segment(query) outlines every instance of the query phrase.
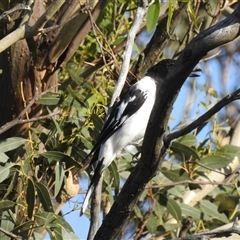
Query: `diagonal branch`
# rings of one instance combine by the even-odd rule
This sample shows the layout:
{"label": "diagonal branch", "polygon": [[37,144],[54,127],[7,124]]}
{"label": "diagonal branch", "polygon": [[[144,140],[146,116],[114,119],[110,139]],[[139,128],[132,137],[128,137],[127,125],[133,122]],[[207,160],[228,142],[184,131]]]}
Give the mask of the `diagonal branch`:
{"label": "diagonal branch", "polygon": [[163,144],[164,134],[167,128],[168,120],[178,93],[188,76],[199,61],[211,50],[236,39],[240,34],[240,7],[239,4],[235,11],[225,19],[212,27],[202,32],[190,42],[181,54],[163,83],[160,90],[157,94],[158,97],[153,108],[143,142],[142,155],[141,159],[131,173],[118,196],[105,220],[94,238],[99,240],[116,239],[120,234],[124,224],[145,188],[146,184],[156,175],[160,165],[164,159],[167,149]]}
{"label": "diagonal branch", "polygon": [[164,139],[165,145],[168,146],[172,140],[191,132],[192,131],[208,120],[215,114],[228,104],[232,102],[232,101],[239,100],[240,98],[240,88],[228,95],[223,98],[209,110],[197,119],[187,126],[179,130],[167,135]]}
{"label": "diagonal branch", "polygon": [[39,18],[35,24],[31,27],[26,23],[22,25],[12,32],[10,33],[2,39],[0,41],[0,52],[4,51],[6,49],[12,45],[19,40],[25,38],[33,37],[39,33],[45,24],[60,8],[65,2],[66,1],[60,0],[56,0],[49,6],[43,15]]}

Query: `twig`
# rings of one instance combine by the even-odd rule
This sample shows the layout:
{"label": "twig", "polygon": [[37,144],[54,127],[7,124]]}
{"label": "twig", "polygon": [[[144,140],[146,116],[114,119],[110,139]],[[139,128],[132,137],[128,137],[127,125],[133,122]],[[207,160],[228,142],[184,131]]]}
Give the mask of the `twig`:
{"label": "twig", "polygon": [[0,231],[5,234],[5,235],[14,239],[20,239],[20,237],[8,231],[7,231],[0,227]]}
{"label": "twig", "polygon": [[228,104],[233,101],[240,99],[240,89],[237,89],[237,90],[228,95],[223,98],[209,110],[197,119],[187,126],[182,129],[179,130],[167,135],[164,139],[166,146],[168,146],[172,140],[173,140],[189,133],[195,129],[208,120],[215,114]]}
{"label": "twig", "polygon": [[206,185],[222,185],[226,186],[233,185],[233,183],[227,182],[218,182],[212,181],[214,182],[208,181],[201,181],[185,180],[181,180],[183,181],[175,182],[166,184],[152,185],[151,185],[145,188],[148,189],[155,188],[153,189],[160,188],[169,187],[185,184],[189,184]]}
{"label": "twig", "polygon": [[51,113],[47,115],[38,117],[36,119],[36,117],[29,119],[22,119],[23,117],[27,112],[40,97],[41,97],[52,90],[52,89],[57,86],[52,86],[52,87],[46,90],[40,94],[38,94],[38,88],[36,88],[35,94],[33,98],[31,100],[23,110],[16,118],[0,127],[0,134],[1,134],[14,126],[20,124],[24,123],[33,122],[39,120],[45,119],[51,117],[55,115],[57,115],[61,112],[58,111],[54,113]]}
{"label": "twig", "polygon": [[14,6],[14,7],[7,11],[3,12],[0,16],[0,21],[7,16],[17,11],[25,10],[30,11],[31,11],[31,9],[28,5],[24,4],[18,4]]}
{"label": "twig", "polygon": [[123,55],[123,63],[120,72],[119,78],[110,102],[109,109],[110,110],[119,96],[121,92],[125,82],[127,76],[130,63],[135,36],[140,28],[141,24],[146,13],[148,8],[148,5],[146,0],[141,0],[143,1],[139,1],[137,10],[133,24],[131,28],[127,37],[126,47],[124,52]]}

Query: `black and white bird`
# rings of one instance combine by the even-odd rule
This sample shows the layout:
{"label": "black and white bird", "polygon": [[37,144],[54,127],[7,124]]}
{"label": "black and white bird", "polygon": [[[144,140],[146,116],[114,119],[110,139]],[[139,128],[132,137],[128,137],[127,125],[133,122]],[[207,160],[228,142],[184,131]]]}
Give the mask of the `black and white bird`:
{"label": "black and white bird", "polygon": [[[87,157],[91,157],[93,154],[90,164],[94,164],[95,168],[93,176],[88,190],[82,206],[80,216],[84,213],[88,205],[89,200],[93,192],[97,185],[103,171],[109,166],[116,156],[120,155],[123,149],[128,145],[132,143],[139,142],[144,136],[148,122],[155,100],[157,91],[161,86],[164,80],[175,61],[175,60],[166,59],[160,62],[148,70],[142,79],[130,87],[129,91],[125,94],[121,100],[115,105],[106,121],[93,149]],[[198,76],[193,74],[189,76]]]}

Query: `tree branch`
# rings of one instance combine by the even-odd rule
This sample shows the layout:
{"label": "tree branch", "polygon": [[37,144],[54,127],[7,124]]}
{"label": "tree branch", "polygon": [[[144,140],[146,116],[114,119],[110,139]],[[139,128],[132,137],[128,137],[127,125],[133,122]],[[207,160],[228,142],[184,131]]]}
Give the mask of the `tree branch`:
{"label": "tree branch", "polygon": [[226,96],[223,98],[209,110],[197,119],[187,126],[182,129],[167,135],[164,139],[165,145],[169,145],[171,141],[192,131],[208,120],[215,114],[228,104],[233,101],[238,100],[240,99],[240,87],[239,89]]}
{"label": "tree branch", "polygon": [[127,41],[125,50],[123,54],[123,61],[119,76],[118,81],[111,99],[110,104],[110,108],[112,107],[119,96],[121,92],[125,82],[128,73],[133,46],[135,38],[136,35],[141,26],[141,24],[146,13],[148,8],[148,4],[146,0],[140,0],[138,4],[138,8],[135,17],[133,24],[129,32],[127,37]]}
{"label": "tree branch", "polygon": [[47,9],[43,15],[39,18],[35,24],[31,27],[26,23],[22,25],[12,32],[0,40],[0,53],[12,45],[20,39],[32,37],[38,34],[42,29],[45,24],[59,9],[65,2],[64,0],[55,0]]}
{"label": "tree branch", "polygon": [[221,238],[225,237],[224,238],[232,236],[233,233],[240,235],[240,231],[237,217],[232,227],[228,229],[219,230],[215,230],[207,232],[199,233],[193,235],[180,238],[175,239],[178,240],[195,240],[210,239],[217,238],[217,239]]}
{"label": "tree branch", "polygon": [[141,195],[146,185],[156,173],[164,158],[166,151],[169,146],[164,146],[163,142],[164,134],[167,128],[168,121],[173,105],[178,93],[186,79],[196,65],[207,53],[209,51],[228,42],[232,41],[240,35],[240,6],[238,6],[234,12],[227,18],[210,28],[202,32],[190,42],[181,54],[163,83],[161,89],[157,94],[158,98],[157,98],[153,109],[151,115],[145,135],[143,143],[142,156],[137,165],[133,170],[126,182],[116,201],[114,203],[110,211],[96,235],[95,238],[99,240],[116,239],[121,232],[125,221],[131,212],[137,201]]}

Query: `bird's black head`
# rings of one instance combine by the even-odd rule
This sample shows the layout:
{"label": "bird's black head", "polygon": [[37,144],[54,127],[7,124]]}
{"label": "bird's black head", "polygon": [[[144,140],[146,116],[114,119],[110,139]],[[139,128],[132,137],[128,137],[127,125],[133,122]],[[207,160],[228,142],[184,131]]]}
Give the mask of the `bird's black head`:
{"label": "bird's black head", "polygon": [[169,71],[172,67],[174,64],[176,60],[169,59],[165,59],[161,61],[149,69],[147,70],[146,75],[147,76],[154,77],[152,78],[156,77],[165,78],[167,75]]}
{"label": "bird's black head", "polygon": [[[165,78],[170,70],[173,66],[176,61],[177,60],[169,59],[164,59],[149,69],[148,70],[146,73],[146,76],[148,76],[152,77],[157,80],[158,78],[163,79]],[[189,76],[190,77],[197,77],[199,76],[197,72],[201,72],[201,69],[199,68],[195,68]]]}

